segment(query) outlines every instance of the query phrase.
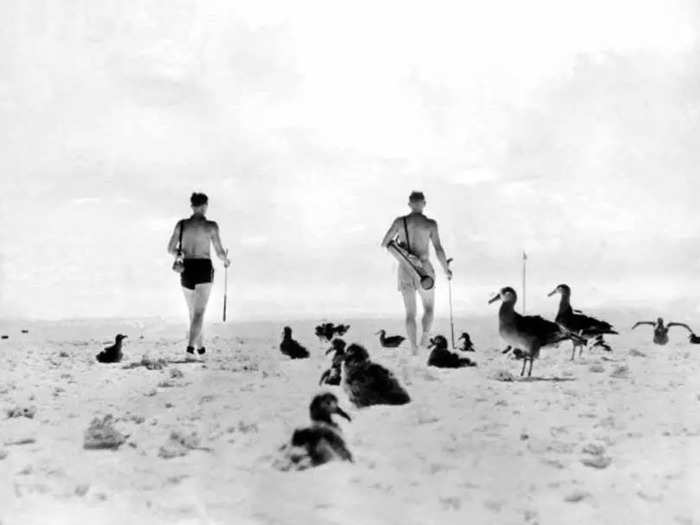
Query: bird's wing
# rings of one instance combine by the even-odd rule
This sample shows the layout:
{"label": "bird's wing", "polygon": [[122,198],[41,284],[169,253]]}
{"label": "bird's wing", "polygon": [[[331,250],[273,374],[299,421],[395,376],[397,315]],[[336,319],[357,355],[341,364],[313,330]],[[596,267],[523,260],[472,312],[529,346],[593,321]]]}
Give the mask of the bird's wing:
{"label": "bird's wing", "polygon": [[648,325],[655,326],[656,324],[655,322],[649,321],[639,321],[634,324],[632,328],[633,329],[641,325]]}
{"label": "bird's wing", "polygon": [[521,332],[539,335],[549,335],[561,332],[560,327],[555,323],[547,320],[539,316],[521,316],[516,318],[516,329]]}
{"label": "bird's wing", "polygon": [[349,461],[353,461],[352,455],[348,449],[341,435],[337,432],[329,428],[324,428],[321,434],[321,438],[320,442],[329,447],[333,454],[343,460]]}
{"label": "bird's wing", "polygon": [[595,318],[581,314],[575,314],[566,326],[569,329],[575,332],[581,330],[587,335],[594,335],[600,332],[607,332],[612,330],[612,325],[604,321],[599,320]]}
{"label": "bird's wing", "polygon": [[370,386],[384,398],[402,397],[406,395],[404,390],[392,372],[377,363],[372,363],[367,367],[365,376],[368,378],[368,386]]}
{"label": "bird's wing", "polygon": [[686,328],[691,334],[694,334],[693,330],[686,324],[684,323],[680,323],[672,322],[667,325],[667,328],[669,328],[673,326],[678,326]]}

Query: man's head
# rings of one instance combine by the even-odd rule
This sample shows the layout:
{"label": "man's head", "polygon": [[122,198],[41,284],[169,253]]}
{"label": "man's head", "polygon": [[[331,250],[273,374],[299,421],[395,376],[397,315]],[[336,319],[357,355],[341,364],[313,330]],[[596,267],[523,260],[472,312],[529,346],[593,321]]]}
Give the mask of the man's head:
{"label": "man's head", "polygon": [[194,192],[190,198],[191,206],[194,212],[205,213],[207,209],[208,205],[208,198],[206,194]]}
{"label": "man's head", "polygon": [[410,195],[408,204],[410,208],[413,212],[422,212],[426,204],[425,197],[423,193],[418,191],[413,191]]}

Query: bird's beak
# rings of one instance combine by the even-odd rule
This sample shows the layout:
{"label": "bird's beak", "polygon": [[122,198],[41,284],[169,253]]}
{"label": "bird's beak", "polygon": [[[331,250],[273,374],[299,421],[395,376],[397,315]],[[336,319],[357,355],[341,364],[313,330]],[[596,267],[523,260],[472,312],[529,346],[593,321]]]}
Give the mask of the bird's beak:
{"label": "bird's beak", "polygon": [[556,294],[558,291],[559,290],[555,289],[554,290],[550,292],[547,296],[550,297]]}
{"label": "bird's beak", "polygon": [[500,294],[497,294],[488,301],[488,304],[491,304],[501,299]]}
{"label": "bird's beak", "polygon": [[338,406],[336,406],[336,408],[335,413],[344,418],[348,420],[348,421],[352,421],[350,416],[341,408]]}
{"label": "bird's beak", "polygon": [[373,335],[380,335],[381,331],[381,330],[377,332]]}
{"label": "bird's beak", "polygon": [[334,351],[335,349],[336,348],[332,347],[328,349],[327,349],[325,353],[325,355],[327,355]]}

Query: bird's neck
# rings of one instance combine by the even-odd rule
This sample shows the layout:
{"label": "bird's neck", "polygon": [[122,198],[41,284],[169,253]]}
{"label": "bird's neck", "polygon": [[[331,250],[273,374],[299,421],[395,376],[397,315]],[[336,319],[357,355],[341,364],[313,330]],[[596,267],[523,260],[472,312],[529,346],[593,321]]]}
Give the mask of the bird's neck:
{"label": "bird's neck", "polygon": [[514,315],[514,302],[503,302],[500,307],[499,312],[499,317],[506,320],[511,319]]}
{"label": "bird's neck", "polygon": [[559,305],[559,312],[561,313],[565,312],[572,311],[572,308],[570,302],[570,296],[566,294],[562,294],[561,297]]}
{"label": "bird's neck", "polygon": [[339,426],[331,419],[331,414],[325,413],[323,414],[314,414],[310,417],[314,423],[321,423],[335,427]]}

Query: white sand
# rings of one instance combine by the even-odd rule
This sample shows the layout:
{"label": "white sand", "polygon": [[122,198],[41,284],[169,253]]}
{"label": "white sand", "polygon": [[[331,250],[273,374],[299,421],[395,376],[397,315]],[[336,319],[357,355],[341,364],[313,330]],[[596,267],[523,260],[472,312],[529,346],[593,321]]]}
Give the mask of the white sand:
{"label": "white sand", "polygon": [[[420,359],[405,358],[408,349],[382,350],[372,334],[383,323],[354,321],[346,340],[364,343],[376,359],[395,371],[414,399],[408,406],[354,409],[339,388],[332,387],[354,422],[340,421],[356,463],[336,463],[303,472],[277,472],[270,465],[277,448],[289,438],[293,429],[308,422],[307,408],[321,374],[330,362],[308,323],[295,323],[295,336],[313,352],[310,360],[290,361],[277,352],[281,323],[211,326],[206,363],[171,364],[163,370],[123,369],[122,365],[140,361],[143,354],[181,360],[184,356],[183,328],[152,323],[112,323],[28,324],[30,335],[19,334],[20,325],[0,326],[12,338],[0,342],[4,362],[0,394],[0,515],[1,524],[98,523],[431,524],[700,523],[700,346],[689,346],[680,332],[667,347],[652,346],[650,330],[612,338],[613,354],[595,351],[572,363],[569,344],[546,350],[534,366],[535,381],[500,382],[492,378],[501,369],[517,374],[521,363],[502,357],[494,319],[458,322],[472,333],[479,367],[456,371],[425,368],[426,351]],[[118,450],[84,450],[83,437],[91,419],[112,413],[117,429],[130,437]],[[93,358],[118,330],[128,334],[123,364],[101,365]],[[5,409],[36,406],[34,418],[5,418]],[[200,438],[194,449],[171,440],[172,431]],[[7,443],[30,438],[36,442],[20,445]],[[165,460],[163,447],[176,456]],[[184,377],[170,377],[176,367]],[[647,356],[630,355],[632,347]],[[399,324],[383,325],[395,332]]]}

